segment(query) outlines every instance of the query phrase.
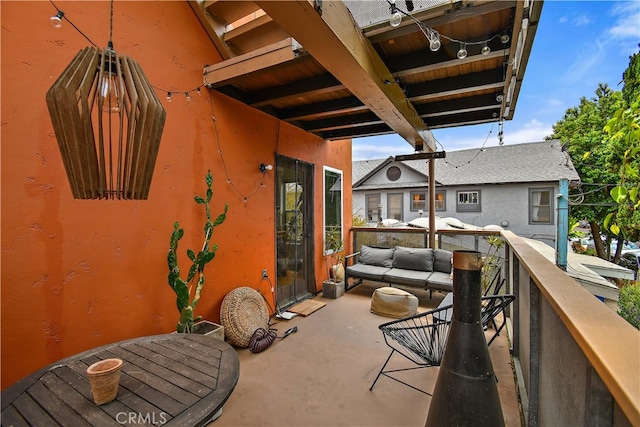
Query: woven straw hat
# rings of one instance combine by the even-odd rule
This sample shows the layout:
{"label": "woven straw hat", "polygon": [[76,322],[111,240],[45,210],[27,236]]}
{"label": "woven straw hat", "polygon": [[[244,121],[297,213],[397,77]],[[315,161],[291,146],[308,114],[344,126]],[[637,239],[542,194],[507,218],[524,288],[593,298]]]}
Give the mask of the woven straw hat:
{"label": "woven straw hat", "polygon": [[221,322],[225,329],[225,336],[227,341],[236,346],[242,348],[248,347],[251,337],[256,330],[260,328],[268,329],[269,317],[268,309],[262,296],[258,291],[249,287],[241,287],[235,289],[227,294],[223,300],[220,314]]}

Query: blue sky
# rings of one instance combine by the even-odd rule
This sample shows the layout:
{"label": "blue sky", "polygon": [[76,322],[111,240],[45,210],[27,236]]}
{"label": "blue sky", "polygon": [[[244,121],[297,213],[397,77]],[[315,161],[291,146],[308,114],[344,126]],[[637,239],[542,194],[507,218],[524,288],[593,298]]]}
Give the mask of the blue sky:
{"label": "blue sky", "polygon": [[[592,98],[599,83],[606,83],[615,90],[620,90],[623,71],[627,68],[630,55],[637,52],[640,41],[640,1],[573,1],[545,0],[541,17],[517,103],[513,120],[504,122],[504,144],[515,144],[540,141],[552,132],[552,125],[562,118],[567,109],[578,105],[581,97]],[[450,151],[499,145],[497,124],[478,125],[434,130],[433,134],[445,151]],[[409,154],[414,152],[410,144],[395,134],[382,136],[353,139],[353,160],[375,159],[400,154]]]}

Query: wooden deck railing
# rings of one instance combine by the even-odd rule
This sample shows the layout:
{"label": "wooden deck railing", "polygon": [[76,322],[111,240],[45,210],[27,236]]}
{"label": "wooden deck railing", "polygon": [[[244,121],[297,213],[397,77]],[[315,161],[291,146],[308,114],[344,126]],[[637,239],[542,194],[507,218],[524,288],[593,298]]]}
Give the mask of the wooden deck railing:
{"label": "wooden deck railing", "polygon": [[[640,332],[523,240],[509,231],[499,233],[505,238],[503,273],[507,280],[506,291],[516,295],[516,300],[510,311],[510,337],[515,370],[526,423],[530,427],[556,425],[640,425]],[[353,227],[352,231],[354,251],[374,237],[381,242],[390,242],[401,245],[406,233],[416,233],[419,241],[425,234],[424,230],[375,229]],[[438,232],[438,244],[448,249],[470,249],[484,251],[483,235],[496,233],[459,230]]]}

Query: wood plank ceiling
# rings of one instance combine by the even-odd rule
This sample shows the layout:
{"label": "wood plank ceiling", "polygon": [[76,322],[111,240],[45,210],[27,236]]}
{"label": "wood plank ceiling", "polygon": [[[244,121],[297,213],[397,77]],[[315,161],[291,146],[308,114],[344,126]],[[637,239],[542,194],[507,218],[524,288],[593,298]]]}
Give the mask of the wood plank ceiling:
{"label": "wood plank ceiling", "polygon": [[[431,129],[510,120],[513,116],[542,7],[542,1],[499,1],[397,0],[395,6],[404,18],[398,27],[390,26],[391,4],[385,0],[248,1],[242,0],[188,0],[224,60],[219,63],[205,66],[203,72],[207,86],[327,140],[398,133],[417,151],[436,151]],[[436,32],[440,35],[441,49],[432,52],[429,39]],[[457,54],[463,42],[468,54],[460,60]]]}

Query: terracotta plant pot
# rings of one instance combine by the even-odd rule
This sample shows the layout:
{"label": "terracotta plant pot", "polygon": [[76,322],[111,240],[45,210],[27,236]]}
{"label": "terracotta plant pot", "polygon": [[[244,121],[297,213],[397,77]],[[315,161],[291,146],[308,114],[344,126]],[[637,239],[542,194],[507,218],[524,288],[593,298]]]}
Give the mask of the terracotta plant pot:
{"label": "terracotta plant pot", "polygon": [[123,363],[122,359],[114,358],[98,361],[87,368],[87,374],[89,378],[94,401],[96,405],[100,405],[108,403],[114,400],[118,391],[121,368]]}

